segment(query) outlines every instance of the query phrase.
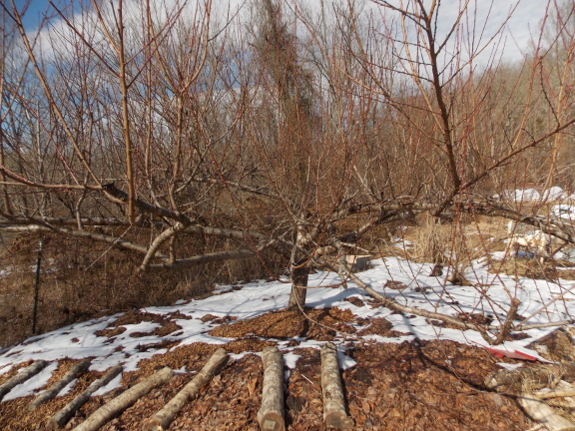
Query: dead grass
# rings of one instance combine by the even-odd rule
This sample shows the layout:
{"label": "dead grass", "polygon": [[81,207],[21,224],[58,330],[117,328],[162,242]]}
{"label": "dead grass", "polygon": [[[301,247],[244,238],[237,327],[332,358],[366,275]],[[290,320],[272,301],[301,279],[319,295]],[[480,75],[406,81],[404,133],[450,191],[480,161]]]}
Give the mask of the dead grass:
{"label": "dead grass", "polygon": [[502,240],[506,237],[505,225],[499,220],[484,219],[459,221],[455,223],[446,223],[426,215],[417,218],[418,226],[406,228],[403,238],[410,246],[403,249],[409,259],[420,262],[426,262],[455,267],[462,270],[475,260],[495,251],[505,250],[505,244]]}
{"label": "dead grass", "polygon": [[501,273],[512,276],[519,277],[526,277],[536,279],[542,279],[555,282],[559,279],[570,280],[575,280],[575,269],[562,269],[558,267],[556,262],[550,261],[540,262],[539,259],[520,259],[510,258],[503,261],[494,261],[488,271],[492,273]]}
{"label": "dead grass", "polygon": [[[51,235],[45,235],[42,260],[38,307],[37,334],[44,333],[75,322],[151,305],[168,305],[181,298],[200,297],[211,291],[216,283],[231,283],[242,280],[268,277],[270,268],[264,268],[257,258],[235,262],[209,264],[186,271],[169,271],[153,274],[136,274],[135,270],[143,256],[130,251],[111,249],[108,244],[95,243],[89,240]],[[22,237],[3,237],[4,249],[0,255],[0,269],[6,270],[0,278],[0,348],[15,344],[31,336],[36,262],[39,236]],[[185,253],[197,254],[226,245],[217,240],[207,243],[204,239],[190,236],[181,240],[186,241]]]}

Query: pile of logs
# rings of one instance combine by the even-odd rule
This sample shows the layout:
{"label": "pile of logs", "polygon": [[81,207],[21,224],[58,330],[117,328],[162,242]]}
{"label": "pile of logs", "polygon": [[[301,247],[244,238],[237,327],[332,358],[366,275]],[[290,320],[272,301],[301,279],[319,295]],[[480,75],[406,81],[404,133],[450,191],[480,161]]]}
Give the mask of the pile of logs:
{"label": "pile of logs", "polygon": [[[283,356],[277,347],[267,347],[261,352],[264,369],[262,404],[257,416],[261,429],[265,431],[285,431],[284,396],[285,389]],[[321,353],[321,382],[324,405],[324,426],[340,429],[353,429],[353,420],[347,415],[336,345],[328,343],[323,346]],[[198,395],[201,388],[223,369],[228,362],[229,357],[223,348],[218,348],[210,358],[200,372],[175,395],[164,407],[144,423],[144,431],[158,431],[167,429],[187,402],[194,400]],[[170,368],[165,367],[146,379],[123,392],[100,407],[73,430],[78,431],[96,431],[135,403],[153,389],[169,382],[174,374]],[[123,367],[119,364],[108,369],[101,378],[97,379],[84,391],[48,420],[47,429],[57,430],[65,426],[72,417],[90,398],[97,390],[105,386],[123,371]],[[28,404],[27,411],[33,411],[40,405],[56,397],[60,391],[81,374],[87,371],[91,364],[91,360],[87,359],[76,364],[58,381]],[[44,361],[37,361],[0,386],[0,400],[12,389],[37,374],[49,364]]]}
{"label": "pile of logs", "polygon": [[[283,356],[276,347],[266,347],[261,354],[264,367],[264,374],[262,404],[258,414],[258,421],[262,430],[267,431],[282,431],[286,430],[284,416],[284,371]],[[322,348],[321,355],[321,380],[324,410],[324,420],[325,426],[340,429],[351,429],[354,421],[347,415],[336,345],[327,342]]]}

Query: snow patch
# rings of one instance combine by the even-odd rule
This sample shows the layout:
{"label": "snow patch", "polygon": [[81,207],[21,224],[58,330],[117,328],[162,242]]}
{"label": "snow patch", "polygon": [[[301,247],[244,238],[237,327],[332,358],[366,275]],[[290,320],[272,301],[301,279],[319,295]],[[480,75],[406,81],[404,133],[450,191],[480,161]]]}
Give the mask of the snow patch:
{"label": "snow patch", "polygon": [[121,387],[122,385],[121,386],[122,373],[119,373],[115,378],[110,381],[107,385],[103,386],[96,391],[92,396],[96,396],[103,395],[108,392],[117,388]]}

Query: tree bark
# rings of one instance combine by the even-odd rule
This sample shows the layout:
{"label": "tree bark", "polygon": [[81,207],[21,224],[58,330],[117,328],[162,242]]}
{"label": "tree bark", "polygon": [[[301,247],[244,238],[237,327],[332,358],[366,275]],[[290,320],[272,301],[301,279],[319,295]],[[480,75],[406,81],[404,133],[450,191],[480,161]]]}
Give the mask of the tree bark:
{"label": "tree bark", "polygon": [[[200,265],[205,263],[232,260],[239,260],[253,257],[256,254],[250,250],[239,250],[235,251],[228,251],[209,253],[202,255],[195,256],[184,259],[176,260],[174,262],[170,262],[148,265],[147,269],[150,271],[158,271],[172,269],[182,269]],[[140,269],[145,270],[145,267]]]}
{"label": "tree bark", "polygon": [[48,365],[48,362],[40,360],[35,362],[18,374],[0,386],[0,402],[4,397],[4,396],[12,390],[16,386],[24,382],[40,372],[42,370]]}
{"label": "tree bark", "polygon": [[228,356],[223,348],[219,348],[215,352],[197,375],[171,400],[159,411],[150,418],[145,427],[146,430],[157,431],[168,429],[171,423],[175,418],[178,413],[187,402],[196,398],[201,387],[213,378],[226,364]]}
{"label": "tree bark", "polygon": [[99,379],[95,381],[83,392],[75,398],[48,421],[47,427],[51,430],[56,430],[65,425],[70,418],[81,406],[87,402],[94,392],[95,392],[101,387],[105,386],[123,370],[122,366],[118,364],[110,369]]}
{"label": "tree bark", "polygon": [[353,426],[353,420],[346,414],[345,402],[337,352],[337,348],[333,343],[329,342],[322,347],[321,354],[321,379],[324,409],[324,420],[326,427],[334,427],[340,429],[351,429]]}
{"label": "tree bark", "polygon": [[91,359],[87,359],[83,361],[76,364],[57,382],[48,389],[37,397],[28,405],[27,410],[32,411],[36,409],[39,405],[56,397],[59,392],[68,384],[79,374],[85,372],[91,364]]}
{"label": "tree bark", "polygon": [[264,369],[264,375],[262,395],[262,403],[258,413],[258,421],[262,430],[267,431],[285,431],[284,412],[284,369],[283,356],[276,347],[266,347],[262,352],[262,358]]}
{"label": "tree bark", "polygon": [[75,429],[75,431],[96,431],[114,417],[133,405],[138,399],[148,394],[154,388],[162,385],[168,382],[173,376],[173,372],[170,368],[166,367],[129,389],[102,406]]}
{"label": "tree bark", "polygon": [[309,272],[309,268],[304,264],[300,265],[292,264],[291,267],[291,275],[292,287],[288,304],[288,308],[299,307],[303,308],[305,305],[307,293],[307,289]]}

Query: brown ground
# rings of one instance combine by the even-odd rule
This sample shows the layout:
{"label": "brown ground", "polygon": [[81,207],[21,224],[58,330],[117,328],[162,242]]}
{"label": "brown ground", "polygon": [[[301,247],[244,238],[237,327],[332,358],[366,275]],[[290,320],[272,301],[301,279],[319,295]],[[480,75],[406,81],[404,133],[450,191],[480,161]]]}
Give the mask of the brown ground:
{"label": "brown ground", "polygon": [[[359,321],[349,312],[334,308],[323,310],[305,310],[315,322],[303,319],[297,313],[284,311],[272,312],[247,321],[224,323],[213,330],[211,334],[237,338],[224,346],[229,353],[260,352],[265,346],[276,344],[278,339],[297,337],[332,340],[337,332],[321,325],[334,326],[347,337],[347,353],[358,364],[342,373],[349,409],[357,430],[526,430],[533,425],[520,409],[513,398],[489,391],[482,385],[486,375],[499,369],[495,362],[515,362],[510,359],[497,359],[483,349],[446,341],[417,341],[398,343],[365,342],[352,337],[357,334],[373,333],[389,337],[398,336],[385,319]],[[262,366],[259,356],[249,353],[228,365],[210,384],[203,388],[198,399],[187,404],[169,430],[258,430],[257,415],[261,400]],[[291,339],[290,344],[300,356],[288,379],[285,404],[288,431],[323,430],[319,349],[298,347],[298,341]],[[55,413],[102,373],[91,372],[82,376],[72,393],[48,402],[32,413],[27,413],[25,408],[33,396],[0,403],[0,429],[8,431],[43,430],[46,419]],[[140,362],[140,371],[123,374],[123,389],[135,384],[164,366],[189,371],[199,370],[218,346],[199,343],[172,347],[169,352]],[[153,391],[104,427],[105,431],[128,430],[141,430],[143,422],[175,395],[194,376],[186,373],[177,375],[167,385]],[[72,429],[110,398],[118,394],[117,389],[112,395],[94,398],[82,408],[65,429]],[[118,328],[137,319],[162,319],[158,316],[135,313],[118,320],[113,326]],[[52,380],[64,374],[75,361],[63,361]],[[366,327],[355,334],[350,323],[354,320]],[[0,384],[17,371],[12,370],[0,377]]]}

